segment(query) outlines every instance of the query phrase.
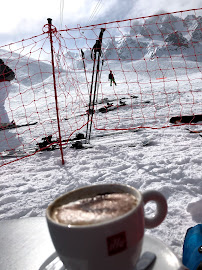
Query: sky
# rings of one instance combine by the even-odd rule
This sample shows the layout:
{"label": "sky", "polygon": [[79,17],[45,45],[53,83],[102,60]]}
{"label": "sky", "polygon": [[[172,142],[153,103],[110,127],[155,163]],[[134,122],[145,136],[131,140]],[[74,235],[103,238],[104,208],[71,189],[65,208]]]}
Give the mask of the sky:
{"label": "sky", "polygon": [[[202,8],[202,0],[170,0],[168,5],[168,0],[154,0],[150,1],[146,0],[96,0],[98,1],[90,0],[77,0],[73,1],[57,0],[36,0],[32,2],[24,0],[11,0],[1,2],[1,10],[2,10],[0,18],[0,46],[24,39],[41,33],[44,25],[47,23],[47,18],[52,18],[52,22],[58,29],[62,29],[66,26],[69,28],[79,25],[84,26],[93,24],[139,17],[152,15],[160,12],[171,12],[198,8]],[[9,5],[11,8],[7,9]]]}

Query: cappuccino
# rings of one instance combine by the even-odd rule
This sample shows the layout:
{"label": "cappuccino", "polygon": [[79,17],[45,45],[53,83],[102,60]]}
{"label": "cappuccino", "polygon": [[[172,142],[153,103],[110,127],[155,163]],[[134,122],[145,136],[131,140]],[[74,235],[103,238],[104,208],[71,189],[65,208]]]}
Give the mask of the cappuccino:
{"label": "cappuccino", "polygon": [[68,225],[87,225],[101,223],[111,220],[125,214],[136,206],[138,201],[135,196],[128,193],[110,193],[82,199],[58,206],[54,207],[51,215],[52,219],[58,223]]}

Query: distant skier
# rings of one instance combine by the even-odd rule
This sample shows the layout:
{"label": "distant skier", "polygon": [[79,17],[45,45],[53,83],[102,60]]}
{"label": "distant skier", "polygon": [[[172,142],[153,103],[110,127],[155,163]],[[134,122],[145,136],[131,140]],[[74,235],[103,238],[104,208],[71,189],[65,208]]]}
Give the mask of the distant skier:
{"label": "distant skier", "polygon": [[7,126],[12,123],[10,123],[7,113],[4,106],[6,98],[7,98],[10,91],[11,85],[10,81],[14,79],[15,79],[15,74],[12,69],[7,66],[1,58],[0,60],[0,126],[2,127]]}
{"label": "distant skier", "polygon": [[110,80],[110,86],[112,86],[112,82],[116,85],[115,79],[113,74],[111,70],[110,71],[108,79]]}
{"label": "distant skier", "polygon": [[85,61],[85,55],[82,49],[81,50],[81,54],[84,68],[84,72],[86,70]]}

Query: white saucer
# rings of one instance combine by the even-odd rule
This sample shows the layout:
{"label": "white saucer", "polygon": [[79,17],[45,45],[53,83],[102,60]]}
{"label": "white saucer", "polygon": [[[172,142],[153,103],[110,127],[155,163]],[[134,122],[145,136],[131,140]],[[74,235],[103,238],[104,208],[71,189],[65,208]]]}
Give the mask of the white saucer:
{"label": "white saucer", "polygon": [[[62,263],[57,255],[56,251],[55,254],[54,252],[51,256],[50,255],[47,259],[39,269],[40,270],[66,270],[66,269],[63,265],[63,263]],[[151,267],[149,269],[152,269],[153,262],[153,258],[151,262],[150,261]],[[142,267],[143,266],[141,262],[141,266],[137,268],[140,269],[143,269]],[[136,267],[134,270],[138,270],[137,269]],[[148,269],[148,266],[147,268],[143,268],[146,269]],[[148,262],[148,258],[147,256],[147,260]],[[154,256],[155,258],[155,255]]]}
{"label": "white saucer", "polygon": [[56,252],[53,253],[53,254],[49,256],[46,260],[41,266],[39,269],[40,270],[66,270],[66,269],[61,261],[58,256]]}
{"label": "white saucer", "polygon": [[[142,254],[147,251],[151,251],[152,252],[156,255],[156,259],[153,265],[147,269],[157,270],[161,269],[166,270],[187,270],[187,268],[182,265],[182,263],[176,256],[169,247],[164,244],[163,242],[153,237],[146,235],[144,237]],[[49,256],[45,261],[38,270],[68,270],[63,265],[56,252]]]}

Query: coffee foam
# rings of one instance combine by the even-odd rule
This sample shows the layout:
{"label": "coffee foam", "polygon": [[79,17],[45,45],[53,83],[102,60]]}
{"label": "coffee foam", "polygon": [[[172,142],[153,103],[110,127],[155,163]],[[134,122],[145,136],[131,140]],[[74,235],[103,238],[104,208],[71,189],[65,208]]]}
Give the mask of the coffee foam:
{"label": "coffee foam", "polygon": [[87,225],[101,223],[111,220],[128,212],[137,205],[137,199],[132,195],[128,193],[112,193],[110,194],[98,195],[94,197],[88,198],[83,199],[68,203],[54,208],[52,212],[52,218],[58,223],[69,225]]}

